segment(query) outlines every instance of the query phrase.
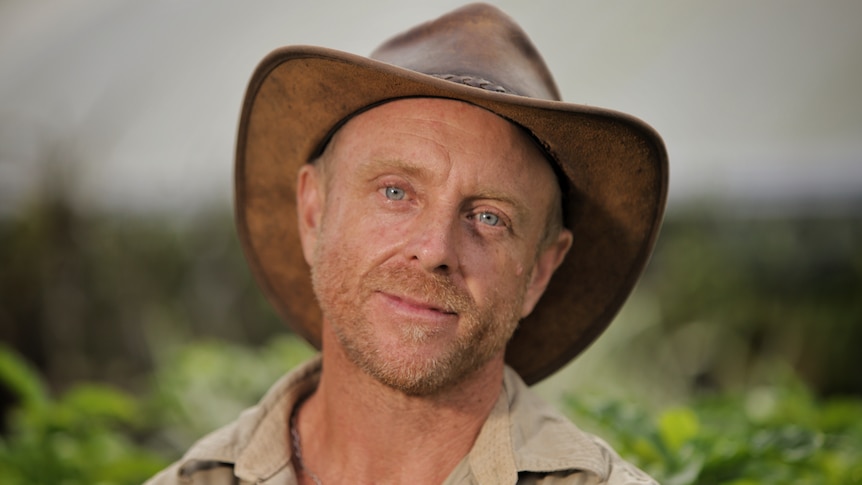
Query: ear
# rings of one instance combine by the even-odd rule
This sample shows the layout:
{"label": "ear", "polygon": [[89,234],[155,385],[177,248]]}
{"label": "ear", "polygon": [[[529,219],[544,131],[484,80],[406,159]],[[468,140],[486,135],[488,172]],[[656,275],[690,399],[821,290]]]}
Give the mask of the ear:
{"label": "ear", "polygon": [[297,179],[297,213],[300,239],[304,256],[307,263],[311,266],[319,232],[325,196],[322,177],[318,168],[312,164],[305,164],[300,168]]}
{"label": "ear", "polygon": [[534,307],[544,292],[552,276],[555,271],[563,261],[572,244],[573,238],[571,231],[567,229],[563,228],[557,238],[557,240],[550,244],[539,254],[527,287],[521,313],[521,318],[525,317],[531,313]]}

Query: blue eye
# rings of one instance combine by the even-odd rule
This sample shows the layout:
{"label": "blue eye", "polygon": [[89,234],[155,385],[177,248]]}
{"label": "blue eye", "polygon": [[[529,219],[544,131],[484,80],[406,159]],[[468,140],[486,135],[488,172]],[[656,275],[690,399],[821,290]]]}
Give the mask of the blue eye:
{"label": "blue eye", "polygon": [[403,189],[396,187],[391,186],[384,189],[385,197],[390,200],[398,201],[399,200],[403,200],[406,194],[406,193]]}
{"label": "blue eye", "polygon": [[499,216],[489,212],[482,212],[477,215],[478,220],[482,223],[487,225],[494,226],[498,225],[499,221]]}

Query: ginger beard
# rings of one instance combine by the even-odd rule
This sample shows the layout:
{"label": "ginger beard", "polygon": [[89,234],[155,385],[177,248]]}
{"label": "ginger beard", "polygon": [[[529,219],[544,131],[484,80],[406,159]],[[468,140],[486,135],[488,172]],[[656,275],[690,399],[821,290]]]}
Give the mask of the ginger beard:
{"label": "ginger beard", "polygon": [[[429,396],[453,387],[478,370],[503,351],[518,323],[526,285],[526,277],[519,282],[517,295],[492,295],[478,305],[468,292],[454,284],[449,277],[402,265],[391,264],[372,268],[364,274],[357,274],[358,263],[345,256],[351,252],[339,247],[329,248],[319,242],[315,249],[312,282],[326,323],[332,327],[339,343],[352,363],[383,384],[411,396]],[[397,350],[383,348],[374,320],[377,316],[369,314],[366,303],[375,293],[380,292],[419,297],[458,315],[456,336],[448,340],[437,334],[444,332],[424,324],[405,320],[398,323]]]}

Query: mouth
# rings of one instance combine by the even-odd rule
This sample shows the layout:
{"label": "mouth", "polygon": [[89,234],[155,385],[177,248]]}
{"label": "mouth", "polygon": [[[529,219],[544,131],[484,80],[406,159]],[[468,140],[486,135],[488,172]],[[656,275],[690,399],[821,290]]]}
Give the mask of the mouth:
{"label": "mouth", "polygon": [[443,305],[414,298],[404,295],[398,295],[382,292],[380,293],[394,305],[401,308],[414,312],[428,312],[445,315],[457,316],[459,314],[453,309],[447,308]]}

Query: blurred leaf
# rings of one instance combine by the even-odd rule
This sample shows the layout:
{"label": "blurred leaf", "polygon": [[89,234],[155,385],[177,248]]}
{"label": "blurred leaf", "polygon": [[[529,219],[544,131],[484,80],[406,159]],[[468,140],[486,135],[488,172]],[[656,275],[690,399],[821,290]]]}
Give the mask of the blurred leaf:
{"label": "blurred leaf", "polygon": [[[676,406],[650,415],[640,406],[622,400],[606,400],[593,396],[589,399],[578,399],[568,396],[565,403],[576,421],[609,441],[624,458],[632,461],[666,485],[710,484],[803,483],[830,485],[862,484],[862,399],[839,398],[832,400],[815,401],[799,381],[788,380],[784,375],[782,384],[773,388],[760,387],[748,393],[730,393],[704,396],[683,406]],[[751,420],[748,412],[740,412],[757,401],[757,419]]]}
{"label": "blurred leaf", "polygon": [[173,450],[177,455],[202,435],[235,419],[241,411],[256,403],[276,380],[295,366],[311,357],[316,352],[309,345],[293,334],[286,334],[274,338],[263,347],[250,347],[215,341],[199,342],[185,346],[166,357],[153,377],[153,395],[151,401],[152,419],[162,423],[163,429],[159,436],[163,447]]}
{"label": "blurred leaf", "polygon": [[697,417],[693,411],[687,408],[676,408],[665,411],[659,419],[659,431],[662,439],[668,446],[671,452],[678,453],[683,444],[689,441],[697,435],[699,430],[699,422]]}
{"label": "blurred leaf", "polygon": [[130,425],[138,419],[139,411],[135,400],[122,391],[102,385],[82,384],[73,387],[59,399],[52,399],[41,393],[44,386],[38,376],[25,366],[9,364],[18,358],[9,353],[0,353],[4,376],[11,370],[18,379],[26,383],[25,389],[38,389],[39,405],[20,405],[10,416],[10,432],[0,439],[0,475],[4,484],[65,484],[69,485],[100,484],[131,484],[140,483],[166,465],[167,461],[132,441]]}
{"label": "blurred leaf", "polygon": [[64,396],[63,404],[70,409],[78,416],[83,419],[113,420],[117,422],[132,423],[138,415],[137,405],[132,397],[115,389],[100,385],[82,384],[73,388]]}
{"label": "blurred leaf", "polygon": [[25,360],[17,353],[0,342],[0,384],[6,386],[19,401],[21,406],[27,408],[44,406],[47,400],[46,392],[39,376]]}

